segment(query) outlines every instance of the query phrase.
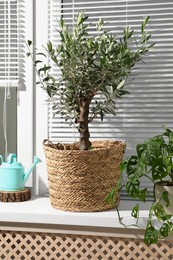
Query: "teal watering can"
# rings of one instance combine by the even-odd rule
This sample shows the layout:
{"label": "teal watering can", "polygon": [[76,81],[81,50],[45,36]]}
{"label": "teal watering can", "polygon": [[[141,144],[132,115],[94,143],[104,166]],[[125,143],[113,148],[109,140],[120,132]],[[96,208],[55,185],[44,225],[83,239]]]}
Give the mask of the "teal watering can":
{"label": "teal watering can", "polygon": [[25,171],[23,166],[21,163],[17,162],[17,158],[15,154],[9,154],[8,159],[7,157],[7,162],[3,162],[3,157],[0,155],[1,164],[0,169],[0,191],[14,191],[23,190],[26,182],[29,177],[30,174],[36,165],[38,163],[42,161],[38,158],[39,157],[34,156],[34,161],[29,170],[25,174]]}

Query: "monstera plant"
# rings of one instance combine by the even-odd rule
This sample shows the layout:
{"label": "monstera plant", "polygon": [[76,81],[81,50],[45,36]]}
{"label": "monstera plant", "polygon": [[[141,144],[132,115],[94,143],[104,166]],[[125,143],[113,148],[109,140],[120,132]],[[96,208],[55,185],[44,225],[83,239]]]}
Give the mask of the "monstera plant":
{"label": "monstera plant", "polygon": [[[140,210],[139,202],[145,202],[149,199],[151,203],[148,213],[147,222],[144,235],[144,242],[148,245],[159,242],[158,240],[169,236],[173,231],[173,156],[173,133],[170,128],[165,128],[165,130],[162,134],[154,136],[146,140],[142,143],[136,146],[136,154],[131,155],[130,158],[124,160],[121,164],[121,175],[117,186],[107,195],[107,202],[112,203],[115,199],[116,194],[124,187],[129,197],[134,200],[138,200],[137,204],[133,207],[131,215],[138,221],[136,223],[139,228]],[[150,187],[143,187],[142,183],[145,178],[150,182]],[[126,172],[126,179],[122,186],[120,179]],[[121,223],[121,216],[120,221]]]}

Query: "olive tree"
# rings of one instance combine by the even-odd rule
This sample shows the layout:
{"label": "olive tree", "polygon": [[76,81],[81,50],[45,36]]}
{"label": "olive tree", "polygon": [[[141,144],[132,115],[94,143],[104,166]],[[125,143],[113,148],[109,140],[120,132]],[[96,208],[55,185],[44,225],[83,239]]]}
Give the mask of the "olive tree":
{"label": "olive tree", "polygon": [[[39,67],[44,61],[34,57],[30,50],[31,41],[28,41],[28,51],[27,55],[32,57],[35,66],[39,77],[37,84],[40,84],[46,91],[52,102],[52,107],[55,113],[60,113],[68,121],[76,126],[80,135],[80,150],[87,150],[91,147],[89,125],[96,117],[104,118],[105,114],[116,114],[116,105],[117,99],[128,93],[124,88],[127,79],[136,63],[142,59],[143,55],[147,53],[153,45],[148,43],[151,36],[146,30],[146,26],[150,17],[145,18],[141,25],[140,36],[136,36],[134,31],[129,27],[125,28],[120,39],[116,35],[104,29],[104,22],[100,18],[95,25],[95,34],[92,36],[88,33],[91,25],[88,21],[88,17],[83,13],[79,13],[73,27],[67,26],[64,20],[61,18],[57,32],[60,42],[57,46],[53,46],[52,41],[48,41],[45,53],[36,53],[36,57],[45,55],[49,58],[49,64]],[[53,76],[52,67],[52,63],[60,69],[60,77]],[[59,100],[56,99],[58,94]]]}

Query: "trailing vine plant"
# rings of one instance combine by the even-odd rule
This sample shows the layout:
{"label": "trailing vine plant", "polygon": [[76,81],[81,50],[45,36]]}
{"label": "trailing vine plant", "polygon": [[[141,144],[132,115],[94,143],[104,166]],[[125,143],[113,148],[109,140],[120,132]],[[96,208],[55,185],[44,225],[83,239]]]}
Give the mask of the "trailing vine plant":
{"label": "trailing vine plant", "polygon": [[[125,189],[129,197],[130,197],[134,200],[137,200],[142,202],[146,202],[146,200],[152,198],[152,202],[151,206],[149,210],[146,228],[145,227],[144,242],[148,245],[159,242],[157,241],[170,235],[173,231],[173,226],[172,215],[167,213],[166,209],[170,207],[170,200],[167,191],[164,191],[161,195],[159,199],[156,199],[155,188],[158,183],[163,183],[164,185],[173,186],[173,132],[169,128],[165,128],[165,131],[161,134],[150,138],[143,143],[136,146],[136,154],[132,155],[121,163],[121,175],[117,187],[112,189],[112,190],[108,195],[106,199],[107,203],[113,204],[116,197],[123,187]],[[131,214],[136,220],[136,226],[138,226],[139,219],[139,215],[140,209],[138,202],[132,210]],[[143,180],[143,178],[147,178],[152,184],[153,190],[151,195],[149,188],[141,188]],[[121,184],[122,182],[122,176],[126,173],[125,183]],[[160,227],[155,227],[154,222],[155,218],[158,222]],[[122,219],[119,211],[117,207],[119,219],[122,225]]]}

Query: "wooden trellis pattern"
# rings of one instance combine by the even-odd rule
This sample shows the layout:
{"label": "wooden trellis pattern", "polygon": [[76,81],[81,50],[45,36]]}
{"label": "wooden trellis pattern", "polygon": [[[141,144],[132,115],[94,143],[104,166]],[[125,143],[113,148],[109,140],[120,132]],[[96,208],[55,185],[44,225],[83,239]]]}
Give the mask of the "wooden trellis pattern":
{"label": "wooden trellis pattern", "polygon": [[156,245],[148,247],[144,244],[142,240],[138,239],[120,238],[95,236],[81,235],[51,234],[53,233],[22,232],[10,231],[0,231],[0,259],[9,260],[49,260],[78,260],[76,259],[87,260],[89,259],[94,260],[132,260],[153,260],[157,259],[166,260],[173,260],[173,241],[161,241]]}

